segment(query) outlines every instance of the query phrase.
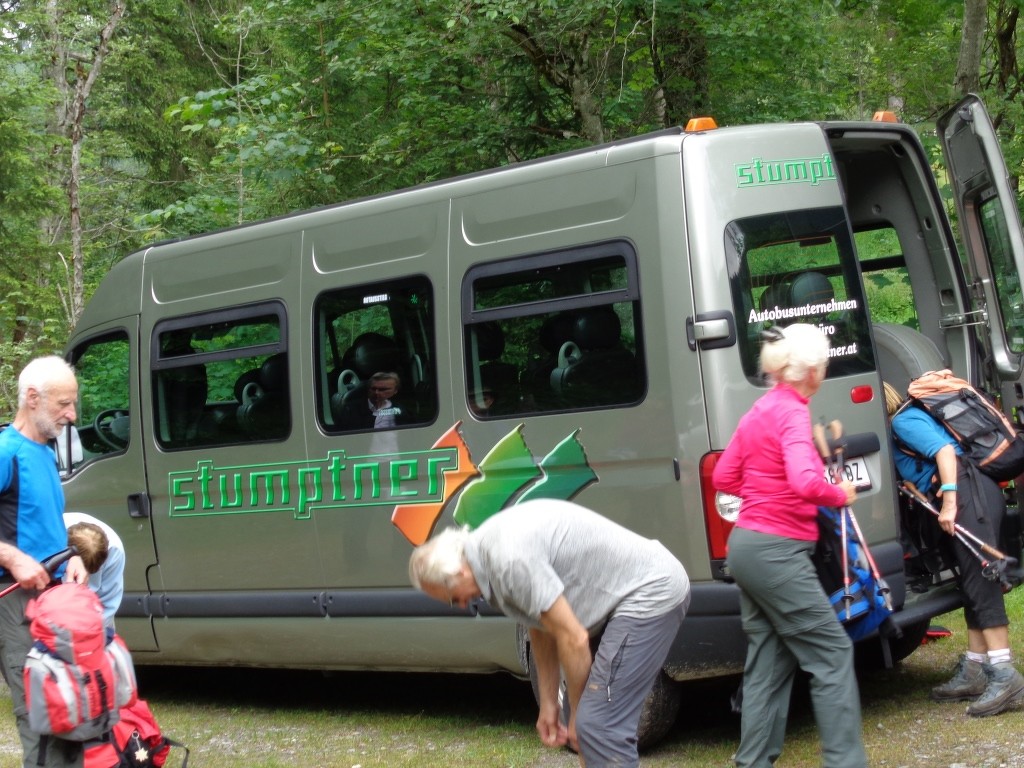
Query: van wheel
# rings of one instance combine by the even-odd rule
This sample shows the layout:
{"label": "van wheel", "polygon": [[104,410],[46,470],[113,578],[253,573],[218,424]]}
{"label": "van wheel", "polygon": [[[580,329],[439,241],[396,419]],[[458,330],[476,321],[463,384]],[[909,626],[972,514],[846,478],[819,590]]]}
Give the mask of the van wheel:
{"label": "van wheel", "polygon": [[639,749],[644,750],[658,743],[665,737],[675,724],[681,703],[682,692],[679,684],[670,678],[665,672],[661,671],[644,703],[639,723],[637,736]]}
{"label": "van wheel", "polygon": [[[644,702],[639,721],[637,733],[638,749],[643,751],[662,740],[675,724],[681,702],[682,692],[680,686],[661,670],[650,692]],[[558,700],[562,721],[568,723],[569,709],[566,683],[563,678],[559,687]],[[533,663],[531,649],[528,656],[529,672],[530,681],[535,700],[539,704],[537,672]]]}

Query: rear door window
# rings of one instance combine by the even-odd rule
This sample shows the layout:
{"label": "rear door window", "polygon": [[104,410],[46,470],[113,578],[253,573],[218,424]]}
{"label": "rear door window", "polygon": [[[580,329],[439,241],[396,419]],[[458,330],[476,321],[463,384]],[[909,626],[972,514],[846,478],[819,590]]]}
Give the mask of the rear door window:
{"label": "rear door window", "polygon": [[761,331],[774,326],[786,326],[797,322],[817,325],[830,340],[830,362],[827,375],[832,377],[874,370],[874,358],[869,339],[867,314],[861,289],[857,264],[847,222],[841,207],[812,210],[776,213],[733,221],[726,229],[726,247],[744,371],[751,381],[761,381],[758,366]]}

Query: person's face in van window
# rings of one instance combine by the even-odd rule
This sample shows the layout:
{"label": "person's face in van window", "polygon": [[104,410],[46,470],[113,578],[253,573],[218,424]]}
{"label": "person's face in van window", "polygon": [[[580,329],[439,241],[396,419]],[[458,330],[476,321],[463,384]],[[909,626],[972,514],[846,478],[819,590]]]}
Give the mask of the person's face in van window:
{"label": "person's face in van window", "polygon": [[379,408],[388,400],[397,394],[397,382],[393,379],[382,379],[370,381],[368,389],[369,393],[369,399],[375,407]]}

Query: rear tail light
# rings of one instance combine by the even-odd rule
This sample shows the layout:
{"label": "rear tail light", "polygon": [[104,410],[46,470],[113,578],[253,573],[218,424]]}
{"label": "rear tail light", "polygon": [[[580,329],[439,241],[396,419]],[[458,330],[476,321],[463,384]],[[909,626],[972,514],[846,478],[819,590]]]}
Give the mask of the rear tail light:
{"label": "rear tail light", "polygon": [[720,452],[706,454],[700,461],[700,472],[702,503],[708,541],[709,555],[712,560],[724,560],[727,552],[727,541],[739,510],[739,497],[716,493],[711,479],[715,464],[720,456]]}

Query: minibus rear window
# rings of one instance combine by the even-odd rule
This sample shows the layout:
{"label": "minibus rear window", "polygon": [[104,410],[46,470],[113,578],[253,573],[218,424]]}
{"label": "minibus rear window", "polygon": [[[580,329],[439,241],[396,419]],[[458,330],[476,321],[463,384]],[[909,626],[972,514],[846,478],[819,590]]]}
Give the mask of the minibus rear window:
{"label": "minibus rear window", "polygon": [[868,322],[855,254],[847,221],[841,207],[766,214],[732,222],[726,227],[725,244],[744,372],[751,381],[761,382],[758,364],[761,331],[773,326],[786,326],[798,322],[816,325],[828,336],[831,345],[828,378],[874,370],[874,359],[868,333]]}

